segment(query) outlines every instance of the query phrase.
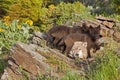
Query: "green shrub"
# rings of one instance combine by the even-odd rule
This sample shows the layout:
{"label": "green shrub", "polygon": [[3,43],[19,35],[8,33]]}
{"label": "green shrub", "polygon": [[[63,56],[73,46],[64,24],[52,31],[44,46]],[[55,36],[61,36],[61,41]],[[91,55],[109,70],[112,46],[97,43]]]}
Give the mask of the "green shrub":
{"label": "green shrub", "polygon": [[59,4],[56,9],[56,13],[54,14],[59,14],[60,15],[56,21],[57,24],[63,24],[67,22],[68,21],[74,21],[87,18],[90,17],[89,11],[84,5],[79,2],[69,3],[63,3],[63,2]]}
{"label": "green shrub", "polygon": [[[29,33],[29,29],[31,28],[28,24],[24,23],[23,24],[19,24],[17,20],[14,20],[11,22],[3,20],[0,20],[0,37],[1,35],[0,40],[0,48],[5,47],[8,49],[12,48],[11,47],[16,41],[27,42],[27,40],[30,34]],[[5,18],[7,19],[10,17],[8,16]],[[0,53],[3,53],[1,51],[0,49]]]}
{"label": "green shrub", "polygon": [[89,9],[88,9],[82,4],[80,2],[68,3],[61,2],[61,3],[55,6],[54,4],[51,4],[47,7],[49,8],[42,8],[42,9],[44,13],[45,14],[41,16],[39,22],[41,27],[40,27],[44,32],[44,30],[48,30],[49,28],[53,26],[53,24],[61,25],[65,24],[68,25],[72,25],[74,21],[76,21],[87,18],[93,18],[89,13]]}
{"label": "green shrub", "polygon": [[34,21],[38,20],[39,16],[40,14],[41,16],[41,12],[42,0],[1,0],[0,3],[1,1],[0,5],[1,3],[0,7],[5,13],[6,11],[6,15],[9,15],[12,19],[16,19],[23,20],[30,19]]}
{"label": "green shrub", "polygon": [[[0,4],[1,4],[0,7],[6,14],[7,15],[11,17],[11,20],[16,19],[21,20],[19,21],[23,22],[29,19],[33,21],[35,26],[40,26],[39,27],[39,30],[45,32],[43,31],[47,31],[50,28],[55,24],[59,25],[64,24],[66,24],[71,25],[73,22],[74,21],[82,19],[91,17],[89,13],[89,11],[84,5],[79,2],[69,3],[60,2],[60,4],[58,4],[59,2],[59,0],[57,1],[52,0],[52,1],[35,0],[5,0],[7,1],[2,0]],[[55,3],[55,4],[51,4],[54,3]],[[54,5],[56,4],[56,6]],[[38,27],[34,27],[36,28]]]}
{"label": "green shrub", "polygon": [[25,19],[30,19],[34,21],[38,20],[39,19],[39,15],[41,15],[41,12],[42,0],[18,0],[14,1],[14,2],[10,7],[8,13],[8,15],[12,17],[13,18],[25,20],[23,19],[27,20]]}
{"label": "green shrub", "polygon": [[2,17],[6,15],[7,15],[9,9],[11,4],[12,4],[14,0],[0,0],[0,17]]}
{"label": "green shrub", "polygon": [[116,12],[120,14],[120,0],[111,0],[113,1],[113,5],[116,11]]}
{"label": "green shrub", "polygon": [[94,64],[93,69],[93,70],[89,72],[89,75],[87,76],[89,79],[90,80],[119,80],[120,78],[120,70],[119,72],[120,66],[120,60],[117,55],[115,55],[114,51],[109,49],[106,49],[108,50],[104,52],[106,52],[104,56],[98,58],[98,60],[96,60],[95,64],[96,62],[96,67]]}

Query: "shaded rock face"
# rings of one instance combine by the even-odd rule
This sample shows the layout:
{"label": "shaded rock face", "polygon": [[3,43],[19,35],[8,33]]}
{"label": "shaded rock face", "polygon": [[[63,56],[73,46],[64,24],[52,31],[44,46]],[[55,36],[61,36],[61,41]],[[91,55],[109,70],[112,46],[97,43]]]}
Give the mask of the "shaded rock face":
{"label": "shaded rock face", "polygon": [[[54,61],[58,61],[58,60],[63,63],[66,64],[65,68],[67,72],[67,69],[71,69],[72,70],[73,68],[73,71],[79,71],[80,69],[80,68],[76,66],[73,60],[67,57],[61,53],[59,51],[48,48],[49,47],[43,48],[42,47],[32,44],[24,44],[20,42],[18,42],[12,47],[10,55],[11,53],[10,59],[9,57],[8,62],[9,66],[6,68],[5,69],[3,74],[0,80],[16,80],[14,79],[20,80],[24,79],[31,80],[35,80],[38,75],[39,77],[39,74],[46,76],[50,75],[51,79],[53,78],[57,80],[59,80],[64,74],[63,72],[58,72],[62,69],[61,68],[59,64],[56,65],[50,62],[48,62],[50,58],[51,59],[53,56]],[[84,73],[83,71],[82,75]],[[49,71],[50,69],[50,73]],[[81,70],[80,72],[82,72]],[[61,75],[62,73],[63,75]],[[52,66],[53,65],[55,66]],[[64,68],[64,65],[63,66]]]}
{"label": "shaded rock face", "polygon": [[[16,43],[18,44],[15,44],[13,48],[11,49],[12,53],[11,51],[11,57],[8,61],[8,64],[11,66],[7,66],[9,67],[5,69],[5,72],[3,77],[2,75],[2,80],[4,80],[11,79],[9,80],[17,79],[21,80],[23,77],[23,75],[24,77],[23,72],[27,73],[25,74],[28,75],[30,79],[34,79],[34,77],[38,75],[39,71],[41,72],[39,73],[45,73],[47,69],[49,66],[41,61],[46,59],[45,58],[39,55],[30,49],[33,48],[29,46],[21,43]],[[38,61],[37,56],[39,56],[39,60]],[[6,73],[7,75],[5,78]]]}
{"label": "shaded rock face", "polygon": [[[21,48],[21,46],[17,44],[14,46],[16,46],[14,50],[13,48],[14,52],[12,53],[12,57],[17,65],[22,65],[23,68],[27,71],[34,75],[37,75],[39,70],[42,72],[45,72],[45,66],[41,65],[37,65],[40,63],[33,57],[36,57],[29,54],[31,53],[24,51],[24,48]],[[21,55],[21,53],[22,53],[22,54]]]}

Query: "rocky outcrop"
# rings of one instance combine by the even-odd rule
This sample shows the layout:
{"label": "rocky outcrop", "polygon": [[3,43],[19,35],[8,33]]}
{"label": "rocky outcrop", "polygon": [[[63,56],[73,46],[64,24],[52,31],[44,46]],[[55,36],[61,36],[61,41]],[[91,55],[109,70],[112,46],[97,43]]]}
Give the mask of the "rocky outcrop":
{"label": "rocky outcrop", "polygon": [[[6,76],[7,79],[4,79],[4,77],[2,77],[3,79],[1,80],[6,80],[10,78],[11,79],[20,79],[24,76],[23,75],[21,75],[23,70],[23,72],[25,71],[28,76],[29,74],[29,77],[33,78],[33,76],[37,76],[39,72],[37,71],[40,71],[40,73],[45,73],[45,72],[49,67],[49,66],[41,61],[45,60],[45,58],[40,55],[39,55],[35,52],[34,48],[31,47],[33,46],[23,44],[21,43],[16,43],[12,49],[11,50],[11,57],[8,61],[9,66],[10,65],[6,70],[5,68],[5,72],[9,75]],[[18,70],[21,68],[22,70]]]}
{"label": "rocky outcrop", "polygon": [[[11,53],[10,59],[9,57],[8,62],[9,66],[4,70],[4,74],[2,75],[1,80],[5,80],[10,79],[8,80],[13,80],[15,79],[20,80],[24,78],[27,78],[29,80],[35,80],[38,75],[39,77],[39,74],[46,75],[50,75],[52,77],[57,78],[57,80],[59,80],[64,73],[63,71],[68,71],[66,70],[70,69],[74,71],[78,71],[80,74],[84,74],[83,73],[80,69],[80,68],[75,65],[74,60],[71,59],[67,57],[61,53],[59,52],[61,51],[51,49],[47,47],[44,48],[33,44],[26,44],[19,42],[18,42],[12,47],[11,51],[10,55]],[[50,73],[49,71],[50,69]]]}
{"label": "rocky outcrop", "polygon": [[[14,46],[11,49],[10,56],[8,60],[8,65],[4,70],[4,72],[0,80],[22,80],[23,78],[27,80],[35,80],[38,76],[42,75],[51,77],[51,80],[55,80],[53,79],[59,80],[64,75],[66,71],[71,70],[71,71],[79,73],[81,77],[81,75],[85,75],[88,69],[88,65],[87,63],[91,61],[94,61],[94,58],[85,60],[81,60],[78,62],[75,61],[75,60],[65,56],[60,51],[56,49],[52,49],[46,46],[46,41],[44,40],[46,37],[45,35],[39,32],[35,32],[29,39],[29,43],[27,44],[25,44],[20,42],[16,42]],[[118,42],[120,42],[120,31],[114,28],[115,27],[117,26],[119,28],[120,26],[118,22],[117,25],[115,20],[114,20],[102,17],[98,17],[97,16],[96,21],[87,20],[83,20],[79,22],[76,22],[75,26],[76,25],[81,26],[83,22],[87,23],[87,26],[93,25],[91,26],[101,25],[101,34],[103,37],[98,40],[101,43],[111,43],[111,38],[112,36],[114,40]],[[79,53],[81,58],[81,52],[79,52],[81,50],[82,51],[86,54],[86,45],[84,45],[82,46],[83,43],[75,42],[78,44],[73,45],[73,47],[71,51],[72,52],[76,51],[75,49],[79,47],[81,49],[78,51]],[[119,47],[116,51],[117,55],[119,55]],[[80,69],[84,68],[84,71]],[[73,52],[72,55],[73,56],[74,56]],[[84,56],[86,57],[86,55]],[[82,56],[83,58],[83,55]]]}
{"label": "rocky outcrop", "polygon": [[118,42],[120,42],[120,23],[117,21],[116,21],[113,19],[100,16],[96,17],[96,20],[84,20],[76,22],[75,21],[75,26],[80,26],[83,24],[81,23],[86,23],[88,27],[91,25],[94,27],[95,26],[100,25],[101,27],[101,35],[104,37],[113,37],[114,40]]}

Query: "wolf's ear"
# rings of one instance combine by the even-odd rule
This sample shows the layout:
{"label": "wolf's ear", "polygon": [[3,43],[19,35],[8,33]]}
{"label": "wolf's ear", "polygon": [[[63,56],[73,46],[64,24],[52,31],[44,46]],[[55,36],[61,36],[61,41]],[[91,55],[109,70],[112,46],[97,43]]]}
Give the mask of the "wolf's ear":
{"label": "wolf's ear", "polygon": [[91,24],[88,31],[90,35],[92,33],[94,28],[92,26]]}
{"label": "wolf's ear", "polygon": [[91,24],[89,28],[92,29],[93,29],[92,25]]}
{"label": "wolf's ear", "polygon": [[99,26],[98,24],[97,29],[101,30],[100,24]]}
{"label": "wolf's ear", "polygon": [[88,25],[84,22],[83,24],[82,22],[82,27],[86,26]]}
{"label": "wolf's ear", "polygon": [[83,42],[83,46],[86,47],[87,47],[87,42]]}

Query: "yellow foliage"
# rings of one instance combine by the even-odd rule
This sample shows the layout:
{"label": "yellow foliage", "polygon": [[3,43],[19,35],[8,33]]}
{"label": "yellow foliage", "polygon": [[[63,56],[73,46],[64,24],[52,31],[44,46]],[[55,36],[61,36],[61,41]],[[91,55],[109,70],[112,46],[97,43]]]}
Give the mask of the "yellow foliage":
{"label": "yellow foliage", "polygon": [[9,26],[10,26],[10,22],[6,21],[5,20],[4,25]]}
{"label": "yellow foliage", "polygon": [[5,21],[9,21],[10,20],[10,16],[4,16],[3,20]]}
{"label": "yellow foliage", "polygon": [[50,4],[52,5],[49,5],[49,10],[51,10],[55,9],[55,5],[54,4]]}
{"label": "yellow foliage", "polygon": [[23,26],[19,25],[16,27],[20,30],[23,28],[21,27]]}
{"label": "yellow foliage", "polygon": [[0,28],[0,32],[4,32],[4,29]]}
{"label": "yellow foliage", "polygon": [[33,25],[33,21],[31,20],[27,20],[26,23],[31,26]]}

